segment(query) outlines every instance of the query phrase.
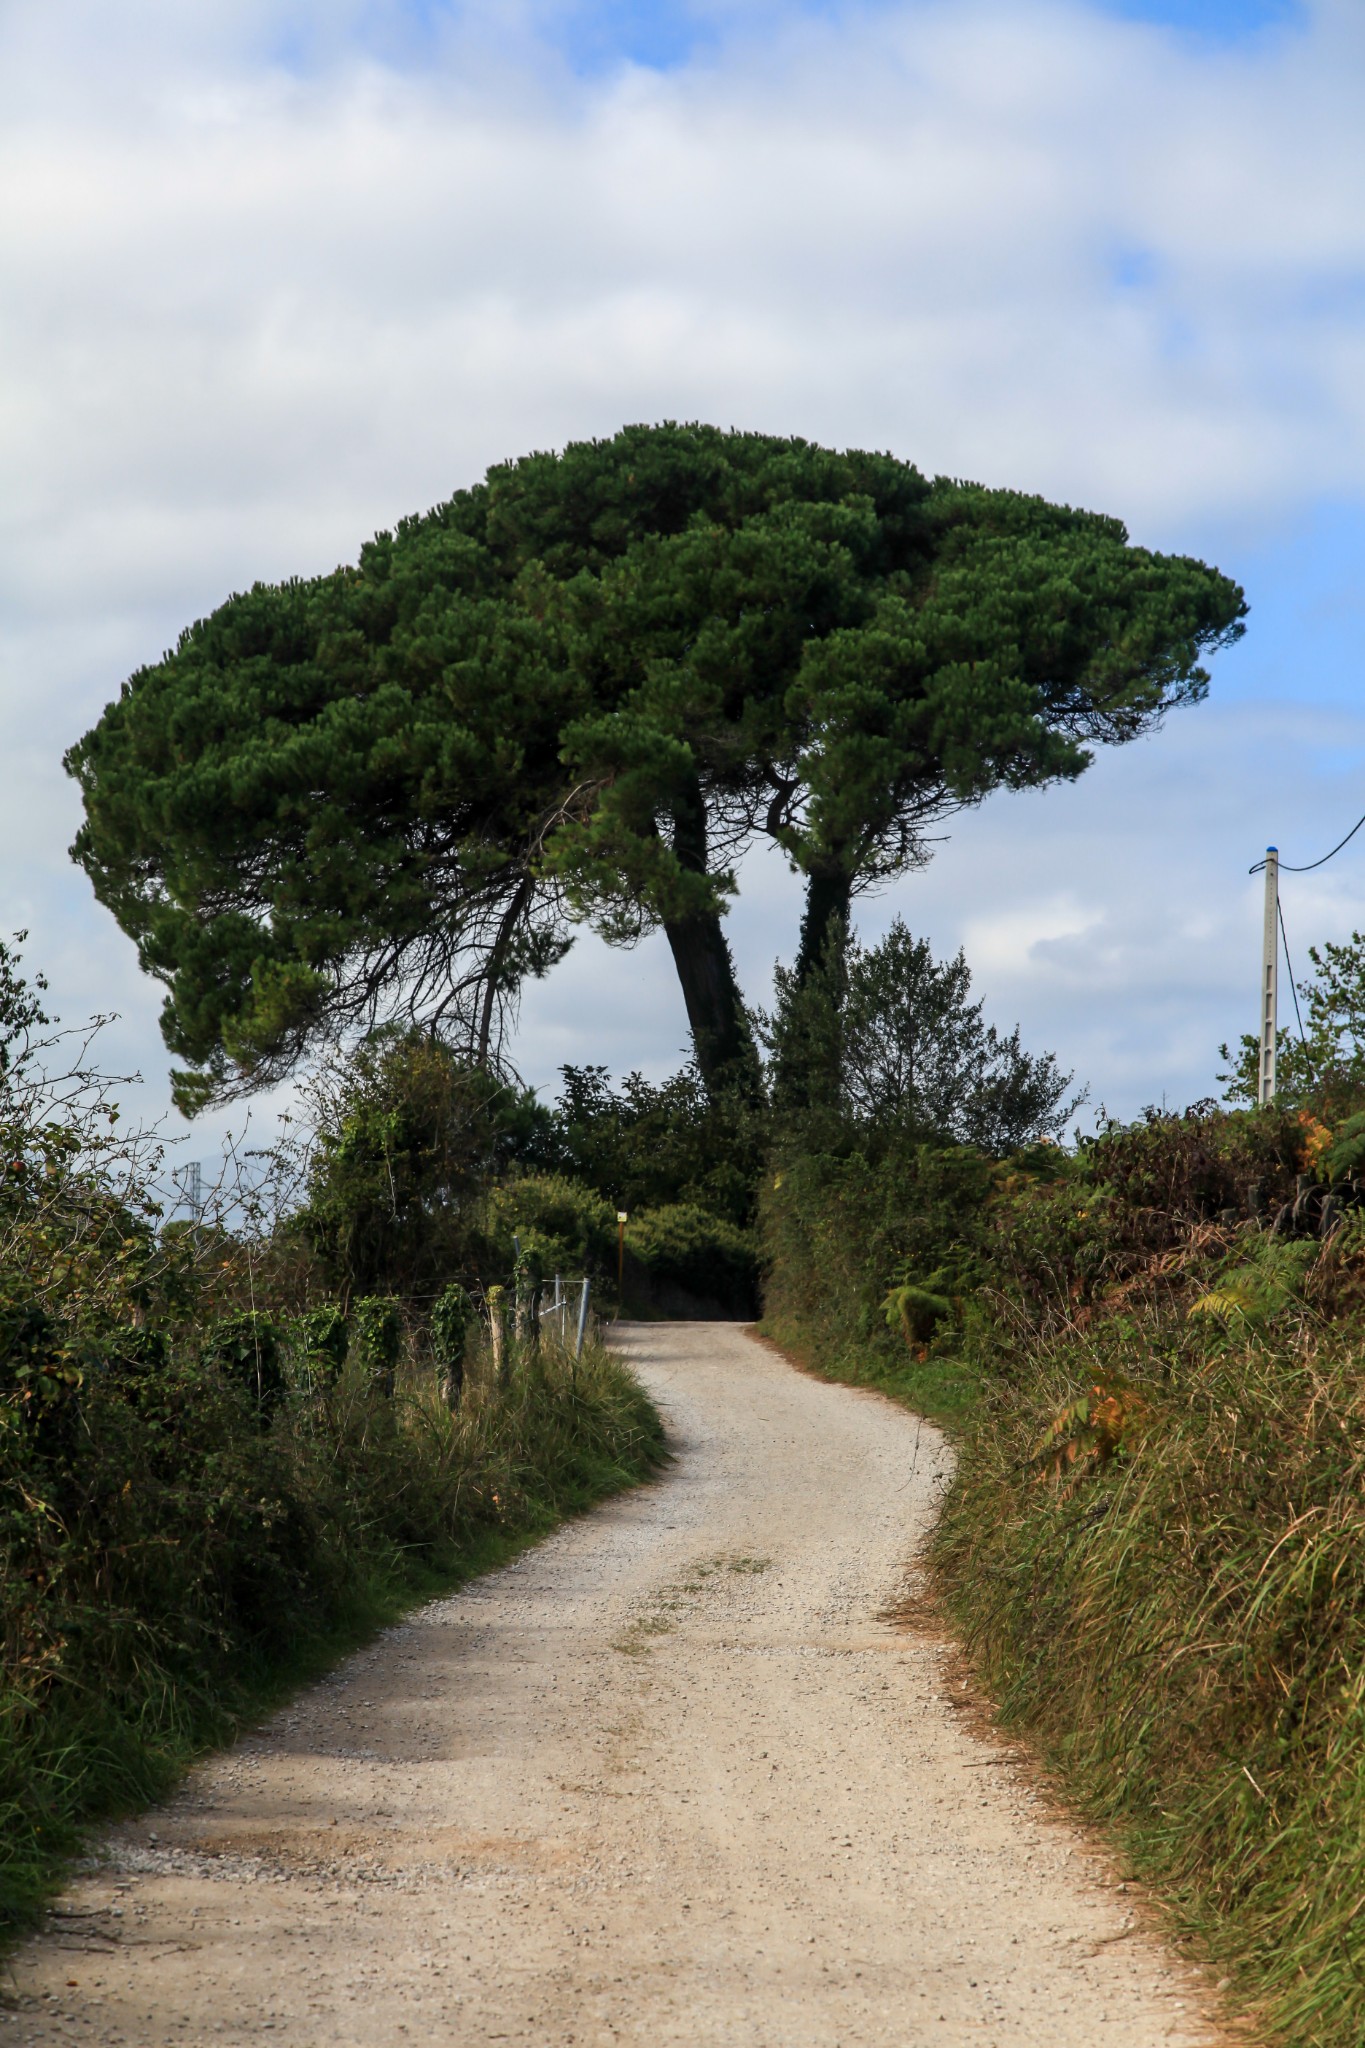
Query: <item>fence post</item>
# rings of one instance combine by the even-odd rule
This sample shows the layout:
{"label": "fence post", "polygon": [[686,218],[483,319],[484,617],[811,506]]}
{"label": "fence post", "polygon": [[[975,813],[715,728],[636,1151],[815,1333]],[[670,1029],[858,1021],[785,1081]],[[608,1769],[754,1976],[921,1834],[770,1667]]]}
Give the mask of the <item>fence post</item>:
{"label": "fence post", "polygon": [[577,1331],[574,1358],[576,1363],[580,1359],[584,1345],[590,1297],[590,1280],[585,1276],[583,1281],[577,1323]]}
{"label": "fence post", "polygon": [[496,1285],[487,1289],[487,1304],[489,1316],[491,1351],[495,1382],[500,1387],[505,1387],[509,1377],[505,1303],[506,1291],[502,1286]]}

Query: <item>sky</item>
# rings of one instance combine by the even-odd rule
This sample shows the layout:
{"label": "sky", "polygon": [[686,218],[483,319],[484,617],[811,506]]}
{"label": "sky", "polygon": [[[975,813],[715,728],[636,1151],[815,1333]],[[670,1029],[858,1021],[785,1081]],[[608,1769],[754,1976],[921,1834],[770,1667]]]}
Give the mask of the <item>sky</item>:
{"label": "sky", "polygon": [[[21,930],[64,1018],[112,1011],[105,1061],[143,1074],[142,1113],[162,1113],[168,1064],[156,1027],[160,996],[66,854],[80,811],[60,758],[132,672],[236,588],[354,560],[364,538],[480,477],[491,462],[645,420],[686,418],[890,450],[929,471],[1030,490],[1123,517],[1136,542],[1213,561],[1247,589],[1248,636],[1215,660],[1210,698],[1059,790],[994,798],[952,825],[930,868],[860,908],[868,938],[900,914],[943,955],[964,947],[989,1016],[1059,1056],[1112,1114],[1214,1093],[1219,1044],[1254,1026],[1261,903],[1249,867],[1270,840],[1289,862],[1315,859],[1365,811],[1365,122],[1365,11],[1353,0],[665,0],[195,0],[0,0],[0,696],[8,799],[0,809],[0,930]],[[623,955],[586,938],[525,1001],[515,1055],[526,1078],[549,1091],[564,1060],[665,1075],[685,1049],[683,1009],[661,939]],[[795,939],[800,894],[779,860],[754,859],[729,925],[745,991],[760,1003]],[[1282,888],[1297,972],[1309,944],[1365,926],[1365,834],[1335,862]],[[222,1131],[211,1119],[186,1145],[211,1151]]]}

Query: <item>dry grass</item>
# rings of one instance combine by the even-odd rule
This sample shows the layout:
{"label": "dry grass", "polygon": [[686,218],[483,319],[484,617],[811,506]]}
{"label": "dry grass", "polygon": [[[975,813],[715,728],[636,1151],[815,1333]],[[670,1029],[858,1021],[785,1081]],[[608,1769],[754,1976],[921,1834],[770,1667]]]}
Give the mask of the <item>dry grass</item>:
{"label": "dry grass", "polygon": [[[1116,1830],[1139,1872],[1156,1883],[1179,1929],[1194,1935],[1273,2034],[1305,2048],[1355,2048],[1365,2034],[1365,1326],[1340,1310],[1365,1262],[1358,1237],[1300,1267],[1302,1287],[1250,1316],[1190,1316],[1207,1289],[1192,1256],[1183,1297],[1157,1290],[1134,1312],[1131,1287],[1119,1313],[1038,1345],[1017,1388],[984,1404],[961,1441],[959,1474],[938,1535],[935,1559],[946,1602],[1007,1730],[1028,1732],[1085,1812]],[[1114,1455],[1089,1451],[1067,1466],[1037,1460],[1037,1439],[1070,1414],[1072,1438],[1083,1442],[1082,1389],[1104,1385],[1120,1359],[1143,1405],[1142,1428]]]}

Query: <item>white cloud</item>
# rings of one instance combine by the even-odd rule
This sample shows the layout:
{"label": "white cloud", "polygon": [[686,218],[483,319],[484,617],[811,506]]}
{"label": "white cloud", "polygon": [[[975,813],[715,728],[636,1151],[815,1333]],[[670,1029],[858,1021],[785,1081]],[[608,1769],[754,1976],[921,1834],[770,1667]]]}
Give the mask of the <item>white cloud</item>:
{"label": "white cloud", "polygon": [[[1020,485],[1119,512],[1157,546],[1216,520],[1255,533],[1323,494],[1358,495],[1365,468],[1365,163],[1360,117],[1365,17],[1349,0],[1320,0],[1303,30],[1217,48],[1050,0],[891,7],[746,35],[675,71],[574,79],[524,12],[474,8],[404,68],[385,68],[350,35],[360,9],[134,0],[114,11],[70,0],[13,0],[0,18],[0,463],[11,484],[0,518],[0,648],[9,758],[26,764],[0,825],[12,920],[32,915],[39,953],[63,959],[71,1004],[117,984],[130,1006],[129,1040],[157,1067],[153,996],[63,860],[76,812],[56,759],[130,670],[233,587],[349,558],[366,533],[476,477],[490,461],[646,417],[688,416],[893,448],[924,467]],[[1123,805],[1162,797],[1203,753],[1208,713],[1143,754],[1147,779],[1115,764],[1035,806],[999,804],[966,825],[918,898],[1046,1022],[1061,1014],[1036,992],[1093,982],[1095,1004],[1143,1017],[1232,983],[1232,954],[1136,910],[1127,876],[1101,851],[1076,884],[1062,831],[1128,829]],[[592,1054],[600,980],[572,965],[527,1005],[527,1042],[539,1064]],[[1131,1083],[1194,1059],[1192,1028],[1135,1023],[1122,1047],[1086,1005],[1081,1048]],[[615,1010],[610,1041],[657,1067],[681,1036],[664,964],[645,998],[642,957],[619,966],[639,1006]],[[791,930],[786,884],[763,882],[736,920],[741,954],[767,969],[767,933]],[[1208,837],[1202,800],[1144,858],[1170,898]],[[1024,829],[1025,855],[1009,840],[1010,907],[998,908],[974,859]],[[1048,933],[1036,910],[1073,890],[1090,923]],[[292,70],[278,57],[286,25],[311,34],[312,69]],[[1002,921],[1035,939],[1001,953]],[[1086,810],[1101,785],[1116,811]]]}
{"label": "white cloud", "polygon": [[1045,956],[1053,960],[1067,957],[1057,949],[1057,942],[1083,940],[1089,949],[1103,926],[1103,913],[1091,905],[1084,905],[1068,891],[1019,903],[1005,911],[981,911],[965,919],[963,943],[975,975],[1010,980],[1027,973]]}

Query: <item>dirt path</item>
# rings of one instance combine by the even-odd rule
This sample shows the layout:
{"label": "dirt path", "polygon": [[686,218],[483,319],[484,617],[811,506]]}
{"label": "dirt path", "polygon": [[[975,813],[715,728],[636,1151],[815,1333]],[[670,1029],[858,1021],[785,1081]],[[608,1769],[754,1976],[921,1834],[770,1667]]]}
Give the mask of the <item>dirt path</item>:
{"label": "dirt path", "polygon": [[1127,1902],[1077,1839],[1034,1808],[1027,1784],[944,1703],[937,1646],[880,1618],[905,1587],[905,1563],[929,1520],[948,1460],[940,1438],[882,1400],[804,1378],[733,1326],[625,1326],[619,1335],[668,1417],[679,1457],[666,1478],[561,1531],[522,1560],[394,1629],[264,1730],[199,1770],[173,1805],[115,1833],[108,1864],[71,1887],[48,1934],[23,1952],[0,2042],[364,2044],[517,2042],[700,2048],[913,2048],[913,2044],[1138,2048],[1207,2042],[1194,1981],[1127,1925]]}

